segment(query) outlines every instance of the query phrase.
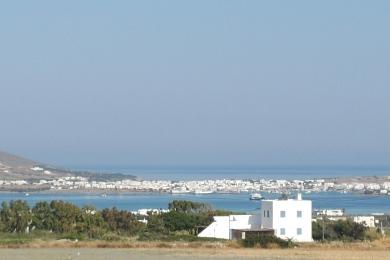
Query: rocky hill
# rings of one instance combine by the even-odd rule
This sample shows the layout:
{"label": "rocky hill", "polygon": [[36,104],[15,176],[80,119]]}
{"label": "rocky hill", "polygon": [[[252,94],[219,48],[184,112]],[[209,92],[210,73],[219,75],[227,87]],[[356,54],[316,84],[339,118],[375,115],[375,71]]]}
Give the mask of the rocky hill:
{"label": "rocky hill", "polygon": [[91,180],[96,180],[100,181],[107,180],[111,180],[132,179],[136,177],[130,175],[116,174],[108,174],[89,172],[85,172],[75,171],[64,169],[59,168],[14,155],[1,151],[0,152],[0,180],[22,180],[31,181],[44,179],[45,180],[50,180],[68,176],[81,176],[86,177]]}
{"label": "rocky hill", "polygon": [[52,179],[57,178],[61,176],[68,176],[72,174],[69,171],[57,169],[35,161],[0,151],[0,179],[5,180],[23,180],[46,179]]}

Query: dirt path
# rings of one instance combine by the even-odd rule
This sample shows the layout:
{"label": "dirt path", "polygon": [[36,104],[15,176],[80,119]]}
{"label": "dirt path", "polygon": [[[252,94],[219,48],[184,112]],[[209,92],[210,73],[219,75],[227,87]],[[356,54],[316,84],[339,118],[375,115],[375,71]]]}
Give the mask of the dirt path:
{"label": "dirt path", "polygon": [[339,259],[348,260],[355,260],[386,259],[390,259],[390,251],[382,250],[361,250],[339,249],[315,249],[311,250],[299,249],[213,249],[110,249],[80,248],[25,248],[21,249],[0,249],[0,260],[90,260],[121,260],[127,259],[154,260],[165,260],[170,259],[181,260],[204,259],[252,259],[277,260],[284,259],[291,260],[306,259],[335,260]]}

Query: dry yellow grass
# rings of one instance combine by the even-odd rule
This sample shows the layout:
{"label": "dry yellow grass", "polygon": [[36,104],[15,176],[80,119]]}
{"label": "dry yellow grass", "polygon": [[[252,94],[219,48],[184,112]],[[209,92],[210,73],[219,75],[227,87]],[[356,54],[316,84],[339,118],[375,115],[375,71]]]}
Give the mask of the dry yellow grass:
{"label": "dry yellow grass", "polygon": [[[238,243],[233,241],[221,242],[143,242],[131,240],[123,242],[91,241],[82,241],[76,242],[68,240],[63,240],[43,241],[37,240],[33,242],[25,244],[19,244],[3,246],[0,250],[0,259],[27,259],[31,260],[40,259],[92,259],[96,260],[105,259],[136,259],[151,260],[156,259],[160,260],[167,259],[224,259],[284,259],[291,260],[304,259],[335,260],[340,259],[345,260],[390,259],[390,239],[386,239],[369,242],[341,243],[343,242],[302,244],[295,248],[285,249],[274,248],[270,249],[251,248],[253,249],[240,248]],[[52,258],[53,254],[59,257]],[[79,254],[74,255],[75,251]]]}
{"label": "dry yellow grass", "polygon": [[222,248],[20,248],[18,249],[0,249],[0,259],[25,260],[23,259],[34,260],[69,259],[76,259],[81,260],[88,259],[101,260],[105,259],[116,260],[129,259],[158,260],[173,259],[177,260],[202,259],[262,259],[267,260],[271,259],[302,260],[316,259],[321,260],[359,260],[382,259],[390,259],[390,252],[386,250],[371,249],[367,250],[339,249],[320,249],[316,248],[312,249],[297,248],[293,249],[244,249]]}

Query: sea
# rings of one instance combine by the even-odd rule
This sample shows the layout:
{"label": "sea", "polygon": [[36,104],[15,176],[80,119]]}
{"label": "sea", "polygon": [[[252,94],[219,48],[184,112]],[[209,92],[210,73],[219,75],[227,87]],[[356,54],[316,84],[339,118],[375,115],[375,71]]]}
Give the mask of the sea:
{"label": "sea", "polygon": [[[146,180],[171,180],[175,181],[182,180],[229,179],[309,179],[314,179],[334,177],[367,176],[390,176],[390,166],[326,166],[322,167],[316,166],[283,166],[241,167],[126,167],[101,167],[71,167],[77,170],[86,170],[104,173],[120,173],[133,175]],[[166,209],[172,200],[188,200],[209,203],[213,208],[245,213],[254,213],[260,210],[260,201],[249,201],[250,193],[223,194],[219,193],[209,194],[185,194],[151,193],[142,192],[121,194],[86,193],[42,192],[35,192],[28,194],[20,193],[0,192],[0,201],[26,200],[31,206],[40,201],[62,200],[70,202],[79,206],[90,205],[100,209],[116,207],[120,209],[134,211],[141,209]],[[303,198],[312,200],[313,209],[345,209],[347,214],[362,214],[381,213],[390,214],[390,195],[371,195],[352,193],[326,192],[303,193]],[[269,193],[261,193],[265,199],[277,199],[281,194]]]}
{"label": "sea", "polygon": [[288,180],[299,179],[299,180],[310,179],[361,176],[390,176],[390,165],[338,165],[334,166],[324,165],[289,165],[243,166],[239,165],[225,166],[217,166],[212,166],[124,166],[120,167],[116,166],[74,166],[70,169],[85,171],[89,171],[105,173],[121,173],[135,176],[145,180],[164,180],[181,181],[215,179],[284,179]]}
{"label": "sea", "polygon": [[[30,193],[27,197],[25,193],[3,193],[0,193],[0,201],[25,200],[32,206],[37,202],[42,201],[61,200],[73,203],[79,206],[90,205],[100,209],[115,207],[125,210],[134,211],[141,209],[167,209],[168,203],[174,200],[186,200],[209,203],[215,209],[221,209],[250,214],[260,210],[260,201],[249,200],[250,194],[246,193],[230,194],[204,194],[200,195],[190,194],[147,193],[107,194],[96,193],[92,194],[78,193],[54,193],[48,192]],[[325,192],[303,194],[303,199],[311,199],[313,204],[313,209],[335,209],[333,208],[345,209],[346,213],[354,215],[359,214],[384,213],[390,214],[390,196],[368,195],[351,193]],[[281,194],[267,193],[261,193],[265,199],[277,199]]]}

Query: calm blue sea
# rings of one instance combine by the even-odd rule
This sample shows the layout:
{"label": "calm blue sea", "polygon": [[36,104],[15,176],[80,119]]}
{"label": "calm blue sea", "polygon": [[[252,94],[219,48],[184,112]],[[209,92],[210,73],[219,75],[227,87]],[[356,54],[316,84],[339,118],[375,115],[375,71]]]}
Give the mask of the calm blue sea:
{"label": "calm blue sea", "polygon": [[106,173],[120,173],[133,175],[146,180],[192,180],[215,179],[285,179],[289,180],[294,179],[307,179],[314,178],[337,177],[362,176],[390,176],[390,165],[362,166],[287,166],[282,166],[188,166],[184,167],[178,166],[125,166],[121,167],[115,166],[78,166],[69,168],[80,170],[85,170]]}
{"label": "calm blue sea", "polygon": [[[300,179],[355,176],[390,176],[390,166],[290,166],[216,167],[162,167],[70,167],[73,169],[103,172],[131,174],[147,180],[192,180],[215,179]],[[115,207],[127,210],[135,210],[143,208],[167,208],[168,203],[175,199],[179,199],[206,202],[210,204],[215,208],[250,213],[259,210],[260,203],[249,199],[249,194],[219,194],[197,195],[190,194],[182,195],[151,193],[141,193],[101,196],[101,194],[56,194],[44,192],[42,193],[31,193],[29,197],[22,193],[0,193],[0,201],[8,201],[18,199],[26,200],[32,205],[39,201],[63,200],[71,202],[79,206],[92,205],[99,209]],[[346,194],[331,192],[329,193],[318,193],[304,194],[304,197],[313,201],[313,208],[317,209],[326,208],[345,208],[349,214],[386,213],[390,214],[390,196],[380,196],[357,194]],[[271,199],[276,198],[280,195],[264,193],[263,196]]]}
{"label": "calm blue sea", "polygon": [[[88,205],[92,205],[99,209],[114,207],[129,210],[135,210],[143,208],[166,208],[169,202],[176,199],[185,200],[197,201],[210,203],[215,209],[223,209],[241,212],[253,213],[260,209],[260,201],[249,201],[249,194],[244,193],[236,194],[218,194],[196,195],[191,194],[179,195],[152,193],[140,193],[117,195],[110,195],[103,197],[99,194],[56,194],[44,192],[42,193],[31,193],[28,197],[23,193],[0,193],[0,201],[7,201],[19,199],[26,200],[31,206],[39,201],[63,200],[74,203],[79,206]],[[380,196],[357,194],[350,193],[346,194],[331,192],[325,193],[317,193],[303,194],[304,198],[313,200],[313,208],[317,209],[326,208],[345,208],[348,214],[359,214],[376,213],[380,212],[390,214],[390,196]],[[263,193],[263,197],[271,199],[279,197],[279,194],[273,194]]]}

